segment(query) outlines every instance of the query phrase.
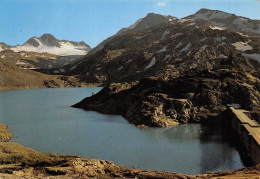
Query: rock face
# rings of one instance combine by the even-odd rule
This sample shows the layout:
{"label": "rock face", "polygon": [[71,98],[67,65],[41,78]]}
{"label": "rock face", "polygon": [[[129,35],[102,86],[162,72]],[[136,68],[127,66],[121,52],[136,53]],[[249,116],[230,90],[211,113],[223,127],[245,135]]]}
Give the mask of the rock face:
{"label": "rock face", "polygon": [[[202,9],[195,14],[186,18],[180,19],[173,18],[171,21],[164,16],[149,14],[147,16],[128,28],[122,30],[117,34],[111,37],[103,42],[95,48],[86,56],[80,60],[65,67],[66,74],[77,75],[83,80],[89,82],[102,82],[108,84],[112,82],[130,82],[149,76],[164,77],[168,76],[175,77],[186,74],[193,70],[199,71],[204,70],[210,70],[225,63],[220,63],[230,56],[233,58],[233,66],[241,69],[252,70],[259,70],[260,66],[259,37],[258,31],[241,31],[239,27],[235,25],[242,17],[237,16],[219,11],[215,11]],[[246,27],[259,26],[259,21],[255,21],[248,19],[244,22]],[[138,29],[138,25],[145,27],[145,22],[152,19],[160,19],[153,22],[161,22],[157,24]],[[222,29],[217,28],[217,22],[225,22]],[[212,24],[215,24],[214,28]]]}
{"label": "rock face", "polygon": [[103,113],[112,114],[119,114],[124,116],[129,122],[134,124],[155,127],[165,127],[178,124],[192,122],[197,122],[208,119],[219,114],[226,109],[227,104],[237,103],[246,109],[260,109],[260,87],[259,72],[252,73],[235,70],[231,71],[223,69],[217,69],[213,71],[204,71],[199,73],[195,72],[189,75],[179,77],[174,79],[151,78],[143,78],[140,82],[128,83],[115,83],[106,87],[97,94],[91,97],[86,98],[72,107],[82,108],[88,110],[95,110]]}

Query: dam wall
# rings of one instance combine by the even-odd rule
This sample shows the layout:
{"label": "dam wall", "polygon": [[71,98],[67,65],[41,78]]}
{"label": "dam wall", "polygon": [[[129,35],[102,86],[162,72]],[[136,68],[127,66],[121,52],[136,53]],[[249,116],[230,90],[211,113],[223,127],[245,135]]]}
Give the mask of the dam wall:
{"label": "dam wall", "polygon": [[230,107],[231,116],[231,125],[232,127],[237,133],[241,142],[245,148],[249,157],[251,158],[254,164],[259,164],[260,162],[260,127],[259,123],[249,118],[245,113],[249,113],[250,112],[242,109],[236,109],[232,107]]}

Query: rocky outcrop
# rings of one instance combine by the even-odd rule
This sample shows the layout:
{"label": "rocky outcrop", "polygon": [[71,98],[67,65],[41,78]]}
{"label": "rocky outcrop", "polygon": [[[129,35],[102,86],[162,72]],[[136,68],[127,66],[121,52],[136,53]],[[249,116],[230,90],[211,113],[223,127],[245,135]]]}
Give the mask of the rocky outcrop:
{"label": "rocky outcrop", "polygon": [[82,108],[88,110],[94,110],[108,114],[118,114],[123,115],[129,122],[138,126],[163,127],[185,123],[202,121],[218,115],[225,110],[227,104],[237,103],[246,109],[260,109],[260,89],[259,72],[249,72],[233,70],[218,69],[213,71],[205,71],[183,76],[173,79],[166,78],[166,79],[152,77],[143,79],[139,82],[131,83],[115,83],[106,87],[97,94],[87,98],[76,104],[72,107]]}
{"label": "rocky outcrop", "polygon": [[0,142],[6,142],[10,140],[12,138],[13,138],[14,135],[8,132],[11,131],[7,128],[9,127],[3,124],[0,124]]}

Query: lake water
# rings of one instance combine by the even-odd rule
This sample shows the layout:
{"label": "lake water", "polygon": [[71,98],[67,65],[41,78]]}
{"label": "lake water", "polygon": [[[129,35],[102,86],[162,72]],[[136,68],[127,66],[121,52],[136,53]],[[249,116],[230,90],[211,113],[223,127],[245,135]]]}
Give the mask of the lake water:
{"label": "lake water", "polygon": [[229,141],[234,139],[226,135],[222,135],[220,126],[209,129],[199,124],[191,124],[183,125],[167,128],[152,128],[140,129],[129,123],[122,117],[117,115],[106,115],[95,112],[72,108],[70,106],[88,96],[93,92],[97,93],[101,88],[65,88],[61,89],[44,89],[12,90],[0,91],[0,123],[7,124],[15,136],[12,141],[18,142],[26,146],[45,153],[50,152],[65,154],[73,154],[87,157],[113,161],[115,164],[144,169],[160,170],[178,172],[189,174],[195,174],[204,173],[208,171],[231,170],[245,167],[237,149]]}

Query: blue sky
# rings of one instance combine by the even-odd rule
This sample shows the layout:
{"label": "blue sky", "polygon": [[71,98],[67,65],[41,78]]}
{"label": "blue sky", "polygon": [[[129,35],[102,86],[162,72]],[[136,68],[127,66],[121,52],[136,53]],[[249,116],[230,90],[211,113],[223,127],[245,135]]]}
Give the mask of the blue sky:
{"label": "blue sky", "polygon": [[122,28],[130,25],[140,18],[144,17],[148,12],[158,13],[164,15],[171,15],[180,18],[190,15],[202,8],[215,9],[254,19],[260,19],[260,0],[0,0],[0,42],[4,42],[10,45],[22,44],[32,36],[40,36],[45,33],[52,33],[56,38],[77,41],[84,41],[92,47],[94,47],[108,37],[114,34]]}

